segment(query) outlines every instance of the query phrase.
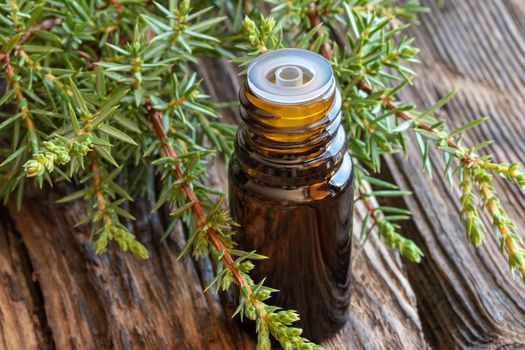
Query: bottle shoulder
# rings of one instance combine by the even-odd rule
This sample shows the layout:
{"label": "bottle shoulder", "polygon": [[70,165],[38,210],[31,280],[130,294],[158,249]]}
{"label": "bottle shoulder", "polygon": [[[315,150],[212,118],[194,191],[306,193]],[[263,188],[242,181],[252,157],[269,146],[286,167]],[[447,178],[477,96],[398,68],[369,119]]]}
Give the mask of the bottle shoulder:
{"label": "bottle shoulder", "polygon": [[[338,166],[329,175],[322,178],[312,179],[306,183],[300,178],[289,178],[285,185],[281,184],[273,184],[259,181],[257,177],[242,168],[239,164],[238,160],[235,156],[230,160],[229,167],[229,178],[230,196],[234,190],[243,193],[247,193],[273,200],[300,203],[326,199],[326,198],[339,196],[353,188],[353,168],[350,155],[346,152]],[[294,185],[294,180],[296,180],[297,185]]]}

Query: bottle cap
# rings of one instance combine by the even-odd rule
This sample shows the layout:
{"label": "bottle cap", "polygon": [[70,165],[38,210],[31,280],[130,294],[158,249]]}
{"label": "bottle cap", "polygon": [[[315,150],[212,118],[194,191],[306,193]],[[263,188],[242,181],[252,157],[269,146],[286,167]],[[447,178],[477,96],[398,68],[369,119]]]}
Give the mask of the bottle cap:
{"label": "bottle cap", "polygon": [[258,57],[249,66],[247,72],[247,80],[250,91],[256,96],[269,102],[279,104],[298,104],[311,101],[323,95],[334,83],[333,71],[328,61],[320,55],[308,50],[288,48],[269,52]]}

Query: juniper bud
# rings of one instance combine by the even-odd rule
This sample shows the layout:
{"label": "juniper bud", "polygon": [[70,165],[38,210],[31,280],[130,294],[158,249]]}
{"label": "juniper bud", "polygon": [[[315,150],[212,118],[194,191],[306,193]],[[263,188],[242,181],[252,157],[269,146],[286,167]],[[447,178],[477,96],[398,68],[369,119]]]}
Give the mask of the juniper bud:
{"label": "juniper bud", "polygon": [[494,214],[493,217],[493,221],[494,225],[498,226],[503,225],[504,225],[504,217],[502,215],[498,214]]}
{"label": "juniper bud", "polygon": [[475,180],[481,183],[486,183],[491,182],[493,178],[492,175],[485,171],[479,170],[475,172]]}
{"label": "juniper bud", "polygon": [[47,152],[46,151],[43,155],[39,155],[39,161],[43,162],[44,165],[47,171],[49,172],[53,171],[55,162],[57,157],[56,156],[55,154]]}
{"label": "juniper bud", "polygon": [[33,160],[28,160],[23,166],[25,171],[27,175],[27,177],[33,177],[38,176],[43,174],[45,170],[45,166],[43,164],[36,160],[32,159]]}
{"label": "juniper bud", "polygon": [[61,145],[56,144],[48,141],[47,141],[43,143],[44,148],[46,151],[45,153],[48,158],[54,160],[52,161],[62,165],[67,163],[71,160],[70,159],[67,148]]}
{"label": "juniper bud", "polygon": [[240,263],[239,269],[244,272],[248,272],[252,270],[254,268],[254,264],[250,261],[246,261],[241,264]]}
{"label": "juniper bud", "polygon": [[43,165],[47,171],[51,172],[53,170],[54,166],[54,162],[56,157],[51,153],[47,153],[43,154],[38,154],[34,155],[34,159]]}
{"label": "juniper bud", "polygon": [[267,324],[261,323],[260,327],[258,331],[258,343],[256,347],[256,350],[270,350],[271,348],[271,343],[269,337],[269,332]]}
{"label": "juniper bud", "polygon": [[67,164],[71,160],[67,150],[64,149],[64,150],[57,153],[56,154],[57,157],[56,162],[61,165]]}
{"label": "juniper bud", "polygon": [[245,32],[248,37],[249,42],[253,45],[256,45],[258,42],[258,38],[256,26],[254,22],[248,17],[246,16],[243,22],[243,27]]}
{"label": "juniper bud", "polygon": [[80,156],[82,157],[86,155],[90,150],[90,148],[91,144],[89,140],[85,140],[81,142],[73,141],[71,145],[71,153],[75,155],[76,156]]}
{"label": "juniper bud", "polygon": [[107,236],[105,235],[101,235],[96,241],[94,246],[95,252],[98,254],[102,254],[100,253],[104,252],[107,247],[108,243]]}
{"label": "juniper bud", "polygon": [[230,289],[229,288],[230,286],[233,281],[231,274],[232,273],[226,273],[222,279],[221,284],[221,289],[224,290]]}
{"label": "juniper bud", "polygon": [[292,328],[288,328],[288,335],[293,337],[294,336],[300,336],[302,333],[302,329],[294,327],[290,327]]}
{"label": "juniper bud", "polygon": [[284,311],[279,311],[276,315],[278,320],[283,323],[286,324],[290,324],[295,322],[299,320],[299,316],[298,315],[295,311],[291,310],[282,310]]}
{"label": "juniper bud", "polygon": [[468,237],[469,239],[476,247],[484,243],[484,235],[482,231],[480,230],[479,230],[478,226],[474,225],[471,230]]}
{"label": "juniper bud", "polygon": [[43,148],[48,151],[50,152],[54,152],[57,148],[58,150],[58,146],[53,143],[49,141],[44,141],[43,144]]}
{"label": "juniper bud", "polygon": [[255,298],[258,300],[264,301],[270,297],[272,292],[270,289],[263,287],[261,287],[255,294]]}
{"label": "juniper bud", "polygon": [[245,16],[243,23],[243,27],[245,31],[249,34],[252,34],[255,30],[256,26],[253,20],[252,20],[247,16]]}
{"label": "juniper bud", "polygon": [[150,256],[147,250],[141,243],[136,240],[133,240],[129,245],[129,247],[134,256],[141,259],[146,259]]}
{"label": "juniper bud", "polygon": [[423,255],[422,251],[420,249],[414,242],[410,241],[409,242],[406,247],[402,250],[402,254],[410,260],[410,261],[418,263],[420,262]]}
{"label": "juniper bud", "polygon": [[129,248],[128,242],[127,242],[123,240],[116,239],[117,243],[118,243],[119,247],[122,251],[127,251]]}
{"label": "juniper bud", "polygon": [[512,163],[509,167],[508,172],[507,170],[507,174],[510,178],[514,178],[518,175],[519,167],[520,167],[519,163]]}
{"label": "juniper bud", "polygon": [[118,244],[121,250],[126,251],[127,251],[129,247],[128,244],[128,240],[126,236],[126,232],[120,229],[114,227],[113,226],[111,230],[113,237],[113,238]]}
{"label": "juniper bud", "polygon": [[516,180],[521,187],[525,186],[525,174],[518,174],[520,175],[516,176]]}
{"label": "juniper bud", "polygon": [[407,59],[414,57],[419,51],[416,47],[408,46],[406,47],[405,47],[401,50],[400,55],[402,58]]}
{"label": "juniper bud", "polygon": [[180,10],[183,14],[188,12],[190,7],[190,1],[188,0],[184,0],[180,3],[179,8]]}
{"label": "juniper bud", "polygon": [[262,33],[265,37],[271,34],[272,33],[276,23],[275,19],[272,17],[268,17],[263,20],[261,30]]}
{"label": "juniper bud", "polygon": [[519,251],[515,251],[512,255],[509,256],[509,264],[511,267],[512,268],[516,268],[521,267],[525,265],[525,258],[523,257],[523,253]]}
{"label": "juniper bud", "polygon": [[247,304],[245,310],[246,315],[248,318],[253,320],[256,319],[256,315],[255,308],[252,304]]}

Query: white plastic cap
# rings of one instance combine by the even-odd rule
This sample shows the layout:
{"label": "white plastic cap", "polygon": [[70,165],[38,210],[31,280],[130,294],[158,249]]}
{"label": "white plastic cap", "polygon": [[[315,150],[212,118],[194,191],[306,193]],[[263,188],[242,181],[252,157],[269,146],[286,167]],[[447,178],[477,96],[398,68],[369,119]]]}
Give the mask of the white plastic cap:
{"label": "white plastic cap", "polygon": [[269,102],[280,104],[295,104],[308,102],[313,100],[324,94],[334,83],[333,71],[328,61],[321,56],[311,51],[300,49],[279,49],[260,56],[253,61],[248,68],[247,73],[247,78],[248,86],[254,95]]}

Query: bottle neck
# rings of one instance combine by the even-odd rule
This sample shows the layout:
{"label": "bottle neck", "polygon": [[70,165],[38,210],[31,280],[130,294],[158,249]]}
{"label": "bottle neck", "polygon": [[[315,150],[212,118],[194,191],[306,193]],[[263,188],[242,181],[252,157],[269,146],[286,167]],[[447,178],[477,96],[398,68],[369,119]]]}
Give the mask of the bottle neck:
{"label": "bottle neck", "polygon": [[242,121],[237,134],[236,154],[242,169],[249,175],[264,183],[279,185],[304,185],[327,177],[336,169],[346,153],[346,136],[344,130],[341,126],[341,96],[334,84],[327,92],[313,101],[302,104],[276,104],[260,99],[251,92],[245,83],[240,90],[241,113]]}

